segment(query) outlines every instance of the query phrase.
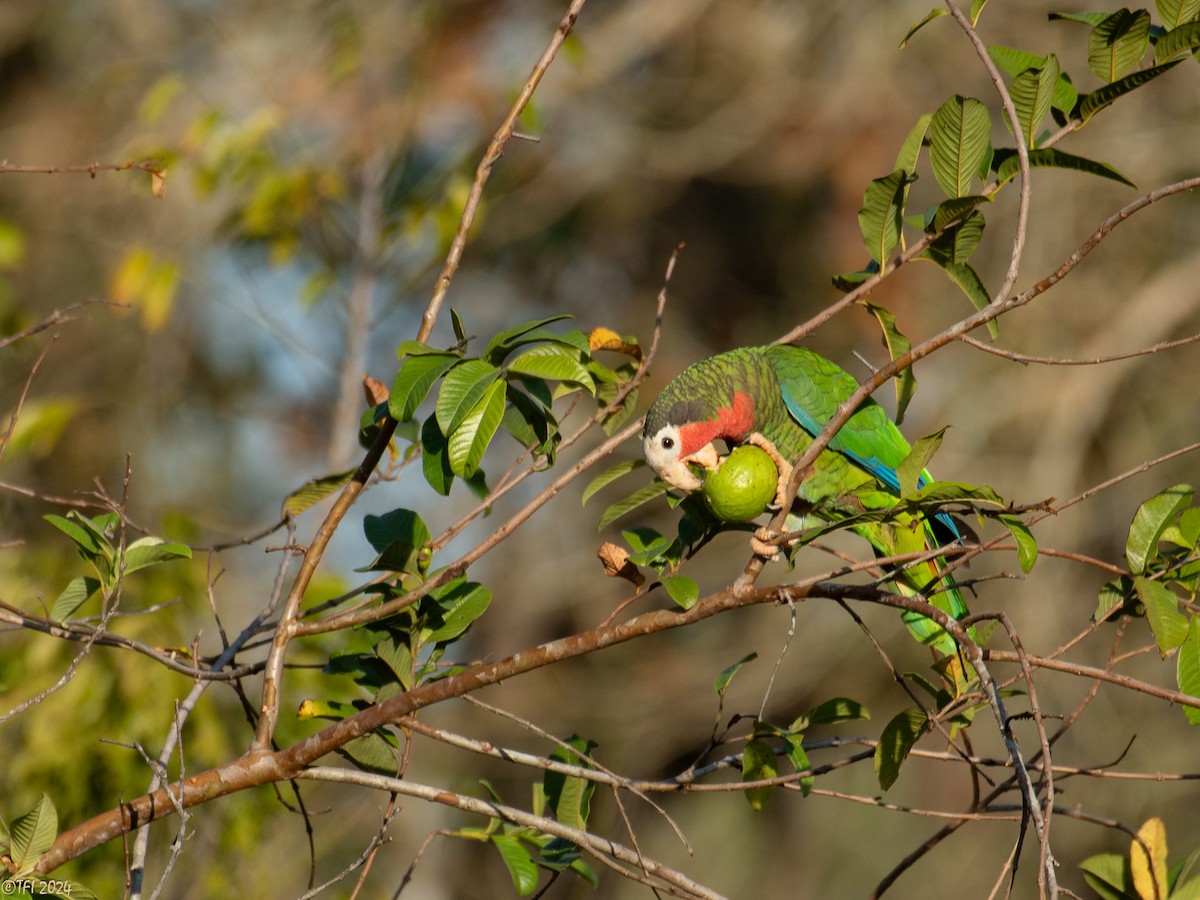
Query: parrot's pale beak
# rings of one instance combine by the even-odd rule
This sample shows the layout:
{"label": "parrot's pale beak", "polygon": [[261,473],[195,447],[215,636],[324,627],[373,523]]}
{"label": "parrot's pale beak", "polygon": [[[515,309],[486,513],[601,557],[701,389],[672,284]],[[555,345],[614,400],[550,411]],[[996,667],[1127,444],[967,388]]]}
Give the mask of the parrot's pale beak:
{"label": "parrot's pale beak", "polygon": [[691,467],[694,463],[707,470],[713,470],[718,467],[720,460],[719,453],[713,444],[709,443],[692,454],[672,460],[670,466],[659,472],[662,478],[679,489],[691,492],[701,489],[702,483]]}
{"label": "parrot's pale beak", "polygon": [[690,463],[694,463],[699,465],[706,470],[714,470],[718,468],[720,461],[720,456],[714,444],[710,442],[691,455],[685,457],[680,461],[686,464]]}

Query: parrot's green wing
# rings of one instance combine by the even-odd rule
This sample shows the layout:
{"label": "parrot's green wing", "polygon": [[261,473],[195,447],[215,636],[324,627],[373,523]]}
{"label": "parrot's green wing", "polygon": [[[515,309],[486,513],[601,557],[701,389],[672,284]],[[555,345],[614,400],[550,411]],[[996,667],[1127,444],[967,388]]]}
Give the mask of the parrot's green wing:
{"label": "parrot's green wing", "polygon": [[[846,371],[815,353],[804,348],[784,345],[769,348],[768,357],[778,376],[783,400],[792,417],[812,436],[818,435],[835,414],[839,405],[856,391],[860,385]],[[912,449],[884,409],[868,397],[829,442],[829,449],[847,456],[898,496],[900,487],[896,469]],[[921,480],[922,485],[929,480],[927,474]]]}
{"label": "parrot's green wing", "polygon": [[[784,345],[767,348],[767,356],[778,379],[785,407],[798,424],[814,438],[836,414],[838,407],[860,387],[855,379],[839,366],[804,348]],[[866,398],[827,445],[829,450],[843,455],[874,477],[885,490],[899,497],[900,485],[896,469],[910,453],[910,446],[885,410],[871,398]],[[916,532],[902,529],[884,541],[870,525],[858,530],[885,553],[917,552],[940,542],[932,522],[945,528],[947,538],[954,541],[962,537],[949,514],[938,513]],[[932,644],[945,653],[954,654],[956,645],[936,624],[914,613],[906,613],[903,618],[918,639]],[[956,618],[968,615],[968,608],[957,587],[947,580],[945,590],[930,597],[931,601]],[[910,570],[906,581],[897,581],[897,588],[906,593],[913,588],[925,589],[929,583],[938,579],[939,562],[930,562],[928,571]],[[926,470],[919,480],[919,487],[933,480]]]}

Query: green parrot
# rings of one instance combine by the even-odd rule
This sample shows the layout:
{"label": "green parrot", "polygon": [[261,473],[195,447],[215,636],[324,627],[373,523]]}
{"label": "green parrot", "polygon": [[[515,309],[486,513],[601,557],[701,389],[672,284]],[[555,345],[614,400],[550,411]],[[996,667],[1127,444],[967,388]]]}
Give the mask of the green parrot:
{"label": "green parrot", "polygon": [[[738,348],[692,364],[668,384],[649,409],[643,431],[643,450],[650,468],[667,483],[686,491],[696,491],[703,485],[692,466],[713,470],[718,464],[717,438],[733,445],[752,442],[766,449],[779,469],[777,504],[781,501],[793,467],[839,407],[860,386],[848,372],[809,349],[789,345]],[[885,410],[871,398],[866,398],[819,455],[808,477],[800,485],[793,511],[799,527],[894,509],[901,490],[896,470],[911,448]],[[952,519],[943,513],[929,518],[902,513],[885,521],[860,521],[851,527],[882,556],[919,553],[961,537]],[[906,595],[921,593],[932,603],[959,620],[969,613],[960,592],[942,572],[942,561],[937,559],[896,570],[891,577],[896,588]],[[949,656],[957,653],[954,640],[932,620],[906,612],[903,617],[910,631],[922,642]],[[771,557],[775,550],[755,540],[754,551]],[[933,480],[926,470],[918,483],[923,485]]]}

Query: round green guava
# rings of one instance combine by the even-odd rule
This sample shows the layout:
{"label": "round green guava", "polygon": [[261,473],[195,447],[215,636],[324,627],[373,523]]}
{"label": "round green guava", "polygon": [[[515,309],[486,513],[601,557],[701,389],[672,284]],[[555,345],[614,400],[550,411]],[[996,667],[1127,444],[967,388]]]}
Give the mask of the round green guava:
{"label": "round green guava", "polygon": [[703,492],[709,506],[717,517],[728,522],[746,522],[758,517],[775,498],[779,473],[771,457],[760,446],[744,445],[734,449],[715,471],[709,473],[703,483]]}

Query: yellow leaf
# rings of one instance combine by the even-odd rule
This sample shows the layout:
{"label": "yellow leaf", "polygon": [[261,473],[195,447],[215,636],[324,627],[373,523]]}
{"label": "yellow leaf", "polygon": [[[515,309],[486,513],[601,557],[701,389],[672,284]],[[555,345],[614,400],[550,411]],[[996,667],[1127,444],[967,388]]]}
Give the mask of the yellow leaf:
{"label": "yellow leaf", "polygon": [[156,198],[161,199],[166,197],[166,174],[167,170],[165,169],[158,169],[150,170],[152,195]]}
{"label": "yellow leaf", "polygon": [[1139,829],[1138,838],[1132,842],[1130,860],[1133,883],[1140,900],[1166,900],[1168,895],[1167,878],[1167,846],[1164,822],[1158,817],[1149,820]]}
{"label": "yellow leaf", "polygon": [[628,342],[620,335],[608,328],[601,326],[594,329],[589,335],[589,347],[592,351],[599,350],[609,350],[625,354],[639,360],[643,357],[641,349],[637,344]]}

